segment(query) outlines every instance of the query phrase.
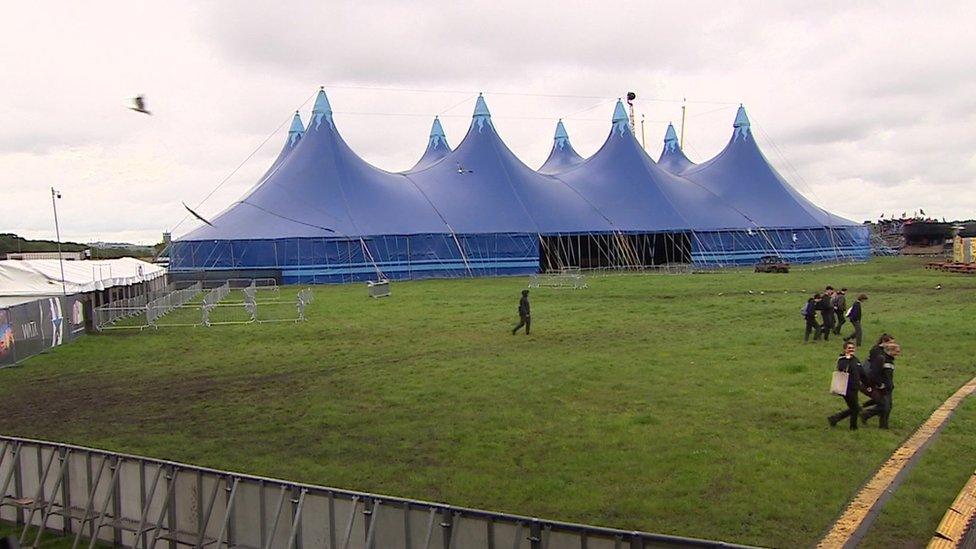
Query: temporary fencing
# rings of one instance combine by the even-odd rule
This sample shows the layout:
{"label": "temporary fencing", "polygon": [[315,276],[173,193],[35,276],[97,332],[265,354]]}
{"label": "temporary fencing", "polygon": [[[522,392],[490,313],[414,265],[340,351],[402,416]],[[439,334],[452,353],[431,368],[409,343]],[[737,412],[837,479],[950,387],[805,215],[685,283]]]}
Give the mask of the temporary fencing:
{"label": "temporary fencing", "polygon": [[572,289],[584,289],[588,287],[585,276],[581,273],[580,269],[564,268],[557,272],[549,272],[530,275],[528,287],[533,288]]}
{"label": "temporary fencing", "polygon": [[72,547],[77,549],[83,541],[91,549],[98,543],[122,547],[154,549],[159,545],[174,549],[180,546],[265,549],[493,548],[534,549],[591,549],[673,547],[744,547],[726,543],[562,522],[267,478],[63,444],[0,436],[0,520],[20,527],[20,543],[38,547],[52,531],[74,539]]}
{"label": "temporary fencing", "polygon": [[298,291],[290,297],[282,297],[282,292],[273,279],[231,279],[204,292],[203,283],[197,282],[178,290],[174,289],[140,306],[135,302],[119,306],[114,305],[96,308],[95,326],[98,330],[135,329],[167,327],[208,326],[260,322],[292,322],[305,320],[305,307],[311,300],[311,291],[307,289]]}

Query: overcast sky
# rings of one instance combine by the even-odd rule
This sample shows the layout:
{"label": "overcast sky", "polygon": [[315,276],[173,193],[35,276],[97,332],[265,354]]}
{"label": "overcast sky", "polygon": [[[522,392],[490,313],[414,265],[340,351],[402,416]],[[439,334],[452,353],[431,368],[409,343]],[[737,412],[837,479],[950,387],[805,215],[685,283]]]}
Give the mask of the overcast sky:
{"label": "overcast sky", "polygon": [[[556,118],[563,117],[577,151],[592,155],[608,134],[614,99],[632,90],[637,93],[649,152],[657,158],[668,120],[681,121],[681,98],[688,98],[685,153],[696,163],[717,154],[727,142],[738,101],[746,104],[760,147],[785,178],[817,204],[856,221],[921,208],[940,219],[976,217],[976,2],[889,2],[876,6],[854,6],[847,2],[618,2],[612,9],[603,3],[551,2],[272,2],[195,2],[19,2],[6,5],[0,25],[0,231],[35,237],[54,237],[49,187],[64,192],[58,204],[63,238],[153,242],[184,218],[181,200],[195,206],[253,152],[253,156],[199,208],[206,216],[220,211],[251,187],[281,148],[291,113],[298,108],[306,121],[313,93],[323,84],[330,96],[338,128],[348,143],[369,162],[388,170],[406,169],[422,154],[433,115],[441,114],[450,144],[455,147],[467,128],[476,93],[483,90],[501,137],[526,164],[536,169],[548,155]],[[152,117],[125,110],[129,97],[146,94]],[[194,227],[188,220],[177,227],[177,236]]]}

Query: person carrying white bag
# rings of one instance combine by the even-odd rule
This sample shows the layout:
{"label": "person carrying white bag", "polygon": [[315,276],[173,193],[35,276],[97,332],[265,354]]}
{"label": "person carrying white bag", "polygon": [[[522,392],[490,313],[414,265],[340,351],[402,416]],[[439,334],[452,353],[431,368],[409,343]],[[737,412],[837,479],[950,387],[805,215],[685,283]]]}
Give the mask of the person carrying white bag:
{"label": "person carrying white bag", "polygon": [[858,399],[861,382],[862,371],[860,362],[855,355],[856,346],[853,342],[849,341],[844,344],[843,352],[838,359],[836,370],[832,373],[831,393],[843,397],[847,405],[847,409],[827,417],[831,428],[846,417],[850,417],[850,430],[858,430],[858,416],[860,409]]}

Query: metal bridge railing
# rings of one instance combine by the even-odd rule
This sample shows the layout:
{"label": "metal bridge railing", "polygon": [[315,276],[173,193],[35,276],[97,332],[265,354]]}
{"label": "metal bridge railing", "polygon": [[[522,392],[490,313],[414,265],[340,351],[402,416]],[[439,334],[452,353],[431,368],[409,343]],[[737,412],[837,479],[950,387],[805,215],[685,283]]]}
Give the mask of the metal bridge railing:
{"label": "metal bridge railing", "polygon": [[260,477],[64,444],[0,436],[0,520],[20,526],[20,543],[39,547],[44,535],[53,531],[73,538],[75,549],[83,542],[91,549],[99,542],[124,547],[152,549],[162,545],[171,549],[181,546],[222,548],[280,549],[494,548],[533,549],[594,549],[672,547],[744,547],[720,542],[583,525]]}

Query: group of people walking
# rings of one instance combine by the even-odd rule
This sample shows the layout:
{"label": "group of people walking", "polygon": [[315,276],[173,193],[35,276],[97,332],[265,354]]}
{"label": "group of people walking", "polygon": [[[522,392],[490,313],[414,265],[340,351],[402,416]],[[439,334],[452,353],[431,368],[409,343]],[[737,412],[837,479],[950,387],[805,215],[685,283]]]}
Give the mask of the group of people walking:
{"label": "group of people walking", "polygon": [[[858,429],[858,418],[865,423],[872,417],[879,416],[879,428],[887,429],[893,401],[895,358],[901,354],[900,345],[888,334],[883,334],[875,346],[871,348],[867,361],[862,363],[855,354],[856,344],[851,341],[846,341],[843,350],[837,362],[837,371],[848,373],[846,391],[842,394],[848,408],[828,417],[828,422],[832,427],[844,419],[849,418],[851,431]],[[860,394],[868,395],[869,399],[864,404],[859,403]]]}
{"label": "group of people walking", "polygon": [[[831,334],[839,336],[843,325],[849,320],[854,330],[849,336],[844,338],[845,342],[854,340],[859,347],[862,342],[862,335],[861,322],[863,313],[862,304],[869,298],[862,292],[848,309],[846,299],[847,289],[843,288],[835,291],[832,286],[827,286],[823,293],[817,293],[808,299],[801,311],[806,323],[804,341],[809,341],[810,335],[814,334],[814,341],[823,340],[828,341]],[[821,323],[816,322],[819,312]]]}

